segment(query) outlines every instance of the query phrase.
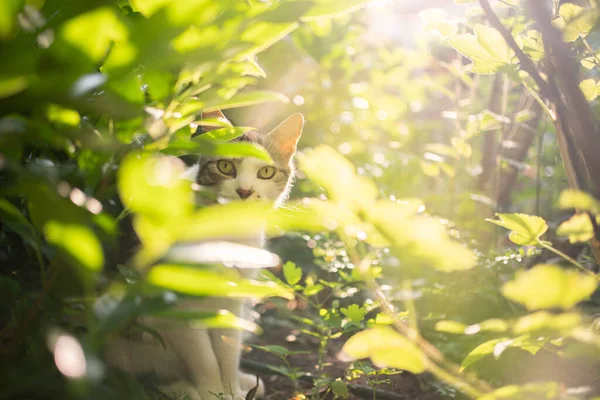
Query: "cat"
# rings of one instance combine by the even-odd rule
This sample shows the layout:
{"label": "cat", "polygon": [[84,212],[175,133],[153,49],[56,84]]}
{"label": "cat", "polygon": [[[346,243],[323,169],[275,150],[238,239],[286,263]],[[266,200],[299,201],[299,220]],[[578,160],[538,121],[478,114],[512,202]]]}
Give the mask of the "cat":
{"label": "cat", "polygon": [[[163,382],[170,382],[160,388],[165,393],[186,393],[191,400],[210,400],[219,398],[216,394],[223,393],[223,399],[243,399],[248,391],[257,385],[257,378],[239,371],[240,354],[242,338],[239,329],[207,329],[186,325],[166,326],[158,321],[147,318],[139,322],[155,328],[161,335],[167,348],[148,335],[136,340],[121,337],[108,344],[105,354],[108,364],[134,374],[154,373]],[[270,132],[263,134],[253,131],[247,133],[234,140],[251,142],[264,148],[272,157],[273,165],[254,158],[200,157],[199,161],[187,174],[195,177],[196,183],[207,188],[220,198],[242,201],[268,201],[278,208],[288,197],[294,177],[293,158],[303,129],[304,121],[302,114],[296,113],[289,117]],[[190,307],[213,311],[224,309],[242,317],[243,301],[239,299],[220,298],[187,300],[177,306],[183,308]],[[263,248],[265,243],[264,234],[236,242]],[[238,269],[243,277],[253,278],[257,270]],[[203,117],[227,119],[220,111],[215,111]],[[260,380],[257,398],[264,396],[264,385]]]}

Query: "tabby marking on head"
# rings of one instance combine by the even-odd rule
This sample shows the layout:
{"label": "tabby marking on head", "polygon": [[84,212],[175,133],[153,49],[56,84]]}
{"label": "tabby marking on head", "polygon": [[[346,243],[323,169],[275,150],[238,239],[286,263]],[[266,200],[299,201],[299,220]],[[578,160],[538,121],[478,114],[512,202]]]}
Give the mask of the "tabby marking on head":
{"label": "tabby marking on head", "polygon": [[295,174],[292,158],[302,131],[304,120],[302,115],[298,113],[289,117],[282,123],[270,132],[266,134],[261,134],[255,131],[247,133],[234,140],[250,142],[265,149],[272,157],[273,165],[252,157],[242,158],[201,157],[198,167],[197,183],[210,188],[220,197],[231,200],[257,200],[261,199],[271,201],[278,207],[287,197]]}

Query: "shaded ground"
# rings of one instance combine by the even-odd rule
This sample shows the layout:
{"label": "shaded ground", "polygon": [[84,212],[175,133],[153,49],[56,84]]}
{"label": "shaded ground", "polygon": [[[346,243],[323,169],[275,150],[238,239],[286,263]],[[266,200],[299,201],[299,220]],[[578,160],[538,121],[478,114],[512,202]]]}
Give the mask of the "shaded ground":
{"label": "shaded ground", "polygon": [[[318,339],[301,334],[297,335],[298,331],[286,321],[273,319],[263,319],[263,334],[250,340],[249,344],[265,346],[282,346],[293,352],[302,350],[303,354],[293,354],[288,357],[288,361],[291,366],[310,374],[312,378],[316,378],[318,359]],[[378,387],[378,392],[375,397],[364,376],[348,382],[361,387],[365,393],[350,393],[349,399],[381,399],[392,398],[410,400],[431,400],[444,398],[437,394],[429,392],[422,388],[422,380],[407,372],[401,374],[380,376],[381,380],[387,379],[390,383],[381,383]],[[247,372],[259,375],[265,383],[266,389],[266,400],[287,400],[304,398],[296,395],[296,391],[290,378],[264,371],[266,365],[279,366],[284,366],[284,362],[276,355],[257,349],[249,349],[243,358],[246,363],[242,365]],[[338,360],[337,356],[345,339],[330,341],[325,359],[325,374],[332,379],[343,378],[351,363]],[[314,387],[309,381],[311,377],[306,377],[300,381],[301,393],[309,393]],[[322,394],[322,399],[326,400],[335,398],[330,393]]]}

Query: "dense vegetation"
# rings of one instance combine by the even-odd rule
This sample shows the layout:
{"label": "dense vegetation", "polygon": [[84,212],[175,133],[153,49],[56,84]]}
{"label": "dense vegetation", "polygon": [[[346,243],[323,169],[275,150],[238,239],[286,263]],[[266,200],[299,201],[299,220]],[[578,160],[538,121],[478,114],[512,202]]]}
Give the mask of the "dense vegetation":
{"label": "dense vegetation", "polygon": [[[0,0],[0,399],[140,399],[161,397],[151,386],[104,365],[101,351],[107,340],[127,329],[158,333],[135,322],[137,316],[155,315],[214,326],[233,326],[253,331],[242,367],[265,378],[268,399],[396,398],[590,399],[600,395],[598,380],[600,353],[596,293],[600,252],[600,135],[598,131],[600,52],[596,1],[520,0],[487,1],[244,0]],[[207,190],[179,178],[198,154],[270,159],[268,153],[250,143],[229,141],[252,129],[266,131],[289,114],[301,111],[307,120],[296,159],[299,169],[291,200],[278,211],[260,203],[215,203]],[[265,220],[278,266],[266,261],[260,280],[244,282],[221,265],[227,254],[193,258],[181,248],[202,250],[216,236],[247,234],[258,227]],[[184,297],[213,296],[249,296],[257,301],[258,326],[229,314],[175,313],[174,305]],[[233,123],[206,117],[206,112],[222,109]],[[235,254],[236,262],[257,262],[245,253]],[[205,125],[220,127],[199,135]]]}

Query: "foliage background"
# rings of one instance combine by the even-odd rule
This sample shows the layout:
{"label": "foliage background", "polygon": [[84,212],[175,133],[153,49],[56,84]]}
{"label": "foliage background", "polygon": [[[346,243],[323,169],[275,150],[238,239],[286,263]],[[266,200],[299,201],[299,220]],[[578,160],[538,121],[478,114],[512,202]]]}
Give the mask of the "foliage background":
{"label": "foliage background", "polygon": [[[546,94],[493,25],[481,2],[331,1],[82,1],[1,1],[0,7],[0,93],[0,208],[1,398],[144,398],[155,395],[136,381],[102,364],[103,343],[125,329],[147,330],[134,323],[136,315],[154,315],[223,325],[248,326],[231,315],[175,315],[172,305],[185,296],[248,295],[258,300],[264,329],[247,358],[258,360],[287,378],[269,383],[273,398],[343,398],[367,392],[369,397],[385,396],[383,390],[412,398],[592,398],[599,390],[595,381],[599,340],[594,323],[597,262],[593,256],[597,201],[581,192],[563,192],[568,186],[598,196],[598,174],[583,147],[574,142],[575,159],[566,162],[560,135],[578,137],[571,114],[555,117],[562,101]],[[207,193],[178,180],[179,175],[197,153],[268,158],[259,148],[226,142],[251,127],[266,131],[296,110],[307,118],[292,202],[274,215],[262,206],[206,205]],[[201,261],[177,258],[178,243],[207,241],[224,232],[243,236],[254,226],[237,221],[266,220],[275,228],[270,248],[285,262],[259,282],[241,282],[235,290],[227,284],[232,278],[215,267],[221,259]],[[563,33],[590,116],[597,114],[596,2],[541,2]],[[555,85],[569,109],[582,110],[569,98],[556,58],[562,47],[553,42],[527,1],[495,1],[492,8],[549,85]],[[202,113],[222,108],[233,123],[208,135],[193,135],[202,125]],[[83,356],[84,374],[60,369],[58,342],[73,337],[68,353]],[[502,214],[497,223],[512,232],[510,238],[486,220],[497,212],[533,215]],[[287,328],[289,341],[281,343],[266,332]],[[346,356],[368,360],[354,364],[338,357],[343,344]],[[595,123],[585,131],[593,144],[598,136]],[[380,348],[360,349],[360,343],[380,343]],[[299,362],[307,351],[315,355],[308,364]],[[572,167],[581,179],[573,186]],[[570,219],[574,208],[585,213]]]}

